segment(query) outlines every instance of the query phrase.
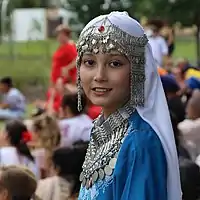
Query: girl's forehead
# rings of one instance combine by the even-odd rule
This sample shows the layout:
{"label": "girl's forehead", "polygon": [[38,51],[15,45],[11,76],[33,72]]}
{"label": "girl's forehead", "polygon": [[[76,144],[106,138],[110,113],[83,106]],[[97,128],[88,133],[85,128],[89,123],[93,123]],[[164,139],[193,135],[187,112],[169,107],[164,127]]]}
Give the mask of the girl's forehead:
{"label": "girl's forehead", "polygon": [[109,52],[104,52],[104,53],[100,51],[97,53],[90,52],[88,51],[83,53],[83,56],[100,56],[98,55],[105,56],[123,56],[125,55],[120,52],[116,50],[113,50]]}

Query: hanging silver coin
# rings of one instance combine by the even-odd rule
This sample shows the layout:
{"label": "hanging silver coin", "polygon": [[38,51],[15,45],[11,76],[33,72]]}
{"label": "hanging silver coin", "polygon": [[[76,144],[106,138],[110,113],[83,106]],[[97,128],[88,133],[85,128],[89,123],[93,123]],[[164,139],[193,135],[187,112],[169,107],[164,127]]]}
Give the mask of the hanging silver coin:
{"label": "hanging silver coin", "polygon": [[98,177],[98,173],[99,172],[95,171],[92,176],[92,182],[93,184],[97,181]]}
{"label": "hanging silver coin", "polygon": [[80,182],[82,182],[83,181],[84,175],[82,171],[79,178]]}
{"label": "hanging silver coin", "polygon": [[98,172],[99,174],[99,179],[102,180],[104,179],[105,175],[105,174],[104,170],[100,168]]}
{"label": "hanging silver coin", "polygon": [[84,177],[82,182],[82,186],[85,187],[86,183],[86,178]]}
{"label": "hanging silver coin", "polygon": [[89,189],[90,187],[90,179],[87,179],[86,184],[86,189]]}
{"label": "hanging silver coin", "polygon": [[104,169],[105,173],[107,176],[111,176],[113,171],[109,166],[110,165],[106,165]]}
{"label": "hanging silver coin", "polygon": [[117,158],[112,158],[109,163],[109,167],[112,169],[114,169],[117,161]]}

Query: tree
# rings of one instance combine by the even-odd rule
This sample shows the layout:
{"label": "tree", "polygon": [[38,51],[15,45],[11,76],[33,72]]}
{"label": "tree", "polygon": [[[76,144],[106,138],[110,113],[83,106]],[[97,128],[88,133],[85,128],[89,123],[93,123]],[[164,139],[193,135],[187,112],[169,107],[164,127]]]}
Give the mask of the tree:
{"label": "tree", "polygon": [[15,1],[9,4],[12,4],[12,7],[17,8],[31,8],[40,7],[40,0],[19,0]]}
{"label": "tree", "polygon": [[187,26],[196,25],[197,27],[196,39],[197,49],[197,59],[199,66],[200,64],[200,43],[199,39],[200,33],[200,14],[199,10],[200,6],[200,0],[150,0],[152,1],[144,0],[136,0],[136,2],[138,10],[135,14],[139,14],[141,16],[146,16],[149,18],[159,18],[163,20],[166,20],[172,23],[180,22],[182,25]]}
{"label": "tree", "polygon": [[100,15],[107,14],[112,11],[115,10],[122,11],[126,10],[130,8],[132,3],[128,0],[84,0],[84,2],[79,0],[68,0],[68,2],[69,6],[66,8],[74,12],[76,12],[78,16],[78,21],[84,25],[89,22],[89,21],[95,17]]}
{"label": "tree", "polygon": [[196,25],[197,28],[196,37],[197,57],[197,62],[199,67],[200,65],[200,14],[199,10],[200,6],[200,0],[192,0],[194,1],[188,0],[177,0],[172,4],[171,5],[171,11],[172,15],[170,15],[173,21],[179,21],[184,25]]}

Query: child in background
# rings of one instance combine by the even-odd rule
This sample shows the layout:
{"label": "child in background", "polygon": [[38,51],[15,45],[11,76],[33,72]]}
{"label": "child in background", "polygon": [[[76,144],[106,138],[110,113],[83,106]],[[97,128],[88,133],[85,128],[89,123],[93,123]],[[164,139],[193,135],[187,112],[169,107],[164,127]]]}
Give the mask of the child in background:
{"label": "child in background", "polygon": [[1,134],[0,143],[1,148],[0,151],[0,165],[2,166],[15,165],[22,165],[27,167],[36,175],[38,179],[40,178],[40,174],[38,166],[27,145],[27,141],[28,143],[31,139],[31,136],[26,127],[21,121],[15,120],[11,120],[6,123],[4,132]]}
{"label": "child in background", "polygon": [[49,88],[46,95],[46,101],[37,100],[35,103],[37,109],[36,113],[42,111],[47,113],[51,115],[52,114],[53,114],[57,115],[59,111],[61,102],[65,89],[63,81],[63,79],[59,78],[56,83],[54,87]]}
{"label": "child in background", "polygon": [[33,142],[32,146],[36,148],[35,149],[33,153],[35,157],[39,164],[41,172],[42,172],[42,177],[45,177],[51,172],[49,171],[50,167],[50,158],[52,154],[52,151],[59,146],[60,142],[60,131],[57,122],[57,120],[53,117],[46,114],[42,114],[34,119],[33,122],[32,128],[33,132]]}
{"label": "child in background", "polygon": [[12,166],[7,166],[9,167],[4,167],[0,168],[0,183],[1,181],[0,190],[0,199],[3,200],[41,200],[35,195],[35,191],[37,186],[37,181],[34,175],[27,169],[22,167]]}
{"label": "child in background", "polygon": [[73,200],[77,199],[77,197],[80,186],[79,176],[82,169],[82,166],[86,152],[87,147],[88,143],[80,142],[75,145],[74,144],[72,148],[60,148],[54,151],[52,155],[52,159],[54,174],[53,176],[45,179],[38,182],[38,187],[36,193],[42,200]]}
{"label": "child in background", "polygon": [[[59,122],[59,125],[61,133],[61,146],[70,147],[74,143],[81,140],[84,141],[89,141],[90,137],[90,133],[92,126],[93,126],[92,121],[83,111],[78,111],[77,105],[78,103],[78,99],[77,94],[70,94],[68,95],[64,95],[61,105],[61,112],[62,118]],[[83,108],[85,107],[86,103],[86,99],[82,97],[83,101],[82,100],[83,104],[82,103]]]}

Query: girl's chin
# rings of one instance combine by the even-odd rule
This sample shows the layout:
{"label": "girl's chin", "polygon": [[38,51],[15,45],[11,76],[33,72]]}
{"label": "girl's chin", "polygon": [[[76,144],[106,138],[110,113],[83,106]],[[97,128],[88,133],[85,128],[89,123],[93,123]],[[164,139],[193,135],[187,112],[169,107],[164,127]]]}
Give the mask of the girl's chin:
{"label": "girl's chin", "polygon": [[[106,107],[108,106],[111,105],[106,101],[104,100],[106,99],[91,99],[92,104],[96,106],[102,107]],[[108,104],[109,104],[109,105],[108,105]]]}

